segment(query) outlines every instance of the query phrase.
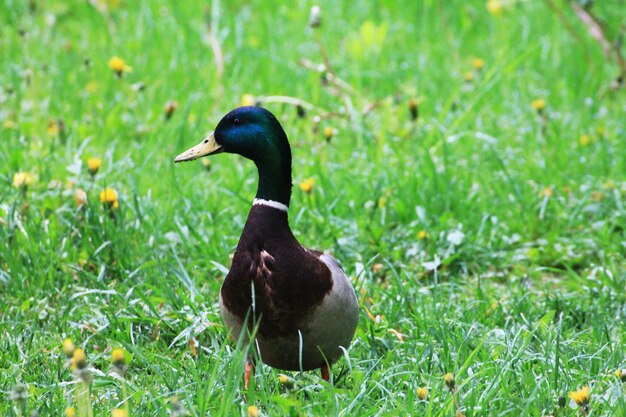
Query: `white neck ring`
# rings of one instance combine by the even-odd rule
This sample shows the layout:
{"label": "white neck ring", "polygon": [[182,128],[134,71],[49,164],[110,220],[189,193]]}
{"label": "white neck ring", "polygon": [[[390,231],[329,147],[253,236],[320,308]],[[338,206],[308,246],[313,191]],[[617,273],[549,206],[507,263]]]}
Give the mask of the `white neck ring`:
{"label": "white neck ring", "polygon": [[262,205],[266,206],[271,207],[284,212],[288,212],[288,206],[282,203],[276,201],[257,198],[255,198],[253,202],[253,205]]}

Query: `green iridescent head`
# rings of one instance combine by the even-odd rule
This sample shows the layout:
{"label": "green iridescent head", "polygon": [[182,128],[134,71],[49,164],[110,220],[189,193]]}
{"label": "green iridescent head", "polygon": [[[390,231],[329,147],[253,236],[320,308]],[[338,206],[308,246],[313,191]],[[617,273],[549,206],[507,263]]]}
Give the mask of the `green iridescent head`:
{"label": "green iridescent head", "polygon": [[251,160],[256,164],[259,174],[259,184],[256,196],[257,198],[279,202],[288,206],[291,194],[292,183],[291,174],[291,151],[287,137],[282,127],[274,115],[267,110],[256,106],[249,106],[234,109],[222,118],[213,132],[200,143],[176,157],[175,162],[190,161],[201,157],[223,152],[239,154]]}

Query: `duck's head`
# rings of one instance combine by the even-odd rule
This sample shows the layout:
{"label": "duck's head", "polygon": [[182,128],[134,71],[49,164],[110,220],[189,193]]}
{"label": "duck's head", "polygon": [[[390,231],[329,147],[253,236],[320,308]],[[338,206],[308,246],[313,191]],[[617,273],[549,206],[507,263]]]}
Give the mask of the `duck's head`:
{"label": "duck's head", "polygon": [[291,193],[291,151],[285,132],[275,116],[267,110],[256,106],[249,106],[236,108],[224,116],[213,131],[197,145],[189,149],[176,157],[175,162],[191,161],[206,156],[224,152],[238,154],[254,161],[259,171],[259,186],[257,194],[257,198],[272,200],[288,205]]}

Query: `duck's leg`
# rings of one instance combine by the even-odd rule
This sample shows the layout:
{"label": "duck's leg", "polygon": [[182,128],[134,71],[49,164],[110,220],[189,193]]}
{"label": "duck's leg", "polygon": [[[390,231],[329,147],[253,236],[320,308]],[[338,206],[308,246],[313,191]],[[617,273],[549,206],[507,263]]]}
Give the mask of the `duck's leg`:
{"label": "duck's leg", "polygon": [[330,377],[329,366],[325,365],[324,364],[321,368],[321,375],[323,379],[323,380],[328,381],[330,380]]}
{"label": "duck's leg", "polygon": [[247,391],[249,387],[250,380],[254,375],[255,369],[254,362],[250,359],[248,359],[245,366],[244,377],[244,389]]}

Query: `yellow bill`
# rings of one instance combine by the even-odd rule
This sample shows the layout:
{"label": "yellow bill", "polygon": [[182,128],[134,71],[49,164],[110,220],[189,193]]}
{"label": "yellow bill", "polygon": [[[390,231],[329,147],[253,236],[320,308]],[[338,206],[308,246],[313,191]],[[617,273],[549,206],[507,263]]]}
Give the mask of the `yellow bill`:
{"label": "yellow bill", "polygon": [[191,161],[201,157],[221,152],[222,146],[218,144],[215,140],[214,133],[212,132],[200,143],[177,156],[174,162],[176,163],[186,161]]}

